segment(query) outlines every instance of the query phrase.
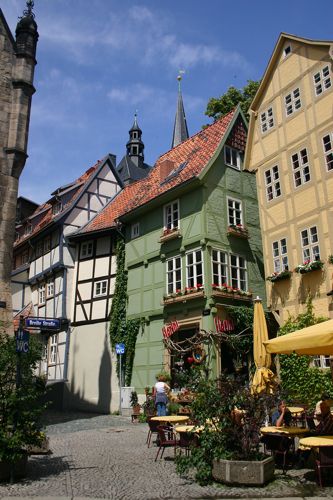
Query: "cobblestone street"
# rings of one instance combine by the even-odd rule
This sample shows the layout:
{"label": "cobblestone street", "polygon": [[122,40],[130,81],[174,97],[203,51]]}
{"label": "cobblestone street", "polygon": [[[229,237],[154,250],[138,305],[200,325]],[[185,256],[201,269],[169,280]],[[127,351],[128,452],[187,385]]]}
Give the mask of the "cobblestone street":
{"label": "cobblestone street", "polygon": [[325,488],[321,490],[315,486],[313,471],[306,472],[304,481],[304,471],[289,471],[285,477],[278,471],[275,481],[264,488],[235,488],[218,484],[202,487],[191,480],[179,477],[176,473],[171,450],[166,450],[164,458],[155,462],[156,446],[154,445],[148,449],[146,445],[147,424],[131,424],[129,417],[85,414],[50,414],[50,423],[47,428],[47,432],[50,437],[52,455],[29,457],[27,479],[13,485],[1,483],[0,488],[0,498],[14,497],[71,498],[105,498],[121,500],[239,498],[262,498],[315,497],[332,497],[333,488]]}

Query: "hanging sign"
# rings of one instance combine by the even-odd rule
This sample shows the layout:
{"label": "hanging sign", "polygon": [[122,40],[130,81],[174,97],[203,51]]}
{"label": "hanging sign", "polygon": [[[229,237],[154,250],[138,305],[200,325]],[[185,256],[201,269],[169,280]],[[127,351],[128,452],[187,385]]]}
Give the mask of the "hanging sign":
{"label": "hanging sign", "polygon": [[169,324],[165,325],[162,329],[163,338],[168,338],[174,333],[178,330],[179,330],[180,326],[178,322],[177,321],[173,321]]}
{"label": "hanging sign", "polygon": [[234,330],[235,328],[233,321],[227,319],[221,320],[220,318],[216,317],[215,316],[214,321],[216,329],[216,332],[220,333],[225,332],[229,332]]}

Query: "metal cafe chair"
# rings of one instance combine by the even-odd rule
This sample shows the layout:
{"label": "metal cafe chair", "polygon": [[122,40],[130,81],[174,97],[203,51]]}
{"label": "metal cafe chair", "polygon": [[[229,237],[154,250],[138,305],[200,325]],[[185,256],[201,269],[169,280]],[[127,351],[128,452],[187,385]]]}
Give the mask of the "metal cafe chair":
{"label": "metal cafe chair", "polygon": [[159,447],[156,454],[155,461],[157,461],[157,459],[161,450],[162,450],[162,452],[160,458],[162,458],[165,450],[167,448],[173,447],[174,448],[174,452],[176,455],[176,446],[178,445],[179,441],[175,438],[172,427],[164,425],[159,425],[157,428],[159,443]]}
{"label": "metal cafe chair", "polygon": [[322,474],[322,470],[333,469],[333,446],[319,446],[317,456],[315,460],[315,467],[317,479],[320,487],[323,487]]}
{"label": "metal cafe chair", "polygon": [[147,421],[149,429],[148,430],[148,436],[147,434],[146,444],[148,445],[148,449],[150,447],[152,435],[154,434],[158,435],[158,429],[157,429],[160,424],[160,422],[156,420],[151,420],[151,418],[150,417]]}
{"label": "metal cafe chair", "polygon": [[[283,474],[287,473],[286,472],[287,460],[288,454],[292,454],[294,458],[294,438],[273,433],[271,434],[266,434],[262,437],[262,441],[266,450],[270,452],[273,456],[276,462],[278,457],[282,457],[282,466]],[[293,457],[292,464],[294,461]]]}
{"label": "metal cafe chair", "polygon": [[180,448],[180,451],[184,450],[186,456],[189,456],[192,448],[198,446],[199,444],[199,440],[198,435],[193,433],[194,432],[180,432],[179,435],[179,439],[177,447],[177,449]]}

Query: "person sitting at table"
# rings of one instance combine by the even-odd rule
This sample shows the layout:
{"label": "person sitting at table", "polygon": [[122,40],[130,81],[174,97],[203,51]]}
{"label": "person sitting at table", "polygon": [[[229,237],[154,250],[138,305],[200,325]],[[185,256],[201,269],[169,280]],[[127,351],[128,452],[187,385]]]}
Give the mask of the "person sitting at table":
{"label": "person sitting at table", "polygon": [[272,425],[277,427],[281,427],[282,425],[289,426],[291,422],[292,418],[291,412],[288,409],[284,400],[282,400],[278,402],[278,406],[276,411],[272,414],[271,421],[272,419]]}
{"label": "person sitting at table", "polygon": [[320,408],[321,403],[324,401],[328,403],[331,398],[330,397],[327,393],[323,393],[321,396],[321,398],[316,404],[315,410],[314,413],[314,422],[316,426],[319,424],[320,420],[321,409]]}

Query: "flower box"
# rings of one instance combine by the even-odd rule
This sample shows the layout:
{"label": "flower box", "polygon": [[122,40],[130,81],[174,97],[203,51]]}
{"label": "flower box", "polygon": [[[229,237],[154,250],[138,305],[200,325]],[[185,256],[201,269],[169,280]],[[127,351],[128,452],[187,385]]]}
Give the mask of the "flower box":
{"label": "flower box", "polygon": [[302,264],[297,266],[296,267],[294,271],[297,273],[304,274],[314,271],[323,269],[324,262],[320,260],[315,260],[313,261],[306,261]]}
{"label": "flower box", "polygon": [[245,239],[248,239],[249,237],[247,228],[241,225],[229,225],[227,231],[227,235],[230,236],[234,236]]}
{"label": "flower box", "polygon": [[274,273],[266,278],[267,281],[271,281],[272,283],[283,280],[290,279],[291,277],[291,271],[287,270],[285,270],[279,273]]}
{"label": "flower box", "polygon": [[193,291],[188,291],[186,294],[185,292],[180,295],[173,294],[167,295],[164,296],[163,300],[162,305],[166,305],[180,302],[183,303],[188,302],[186,301],[205,297],[204,296],[204,290],[203,288],[201,289],[193,289]]}
{"label": "flower box", "polygon": [[177,228],[173,229],[165,229],[160,237],[159,242],[162,243],[163,243],[170,240],[181,237],[181,234],[179,229]]}
{"label": "flower box", "polygon": [[212,286],[212,297],[221,297],[230,299],[245,300],[249,301],[252,300],[252,293],[250,292],[237,289],[233,289],[230,287],[226,288],[222,286],[223,287]]}

